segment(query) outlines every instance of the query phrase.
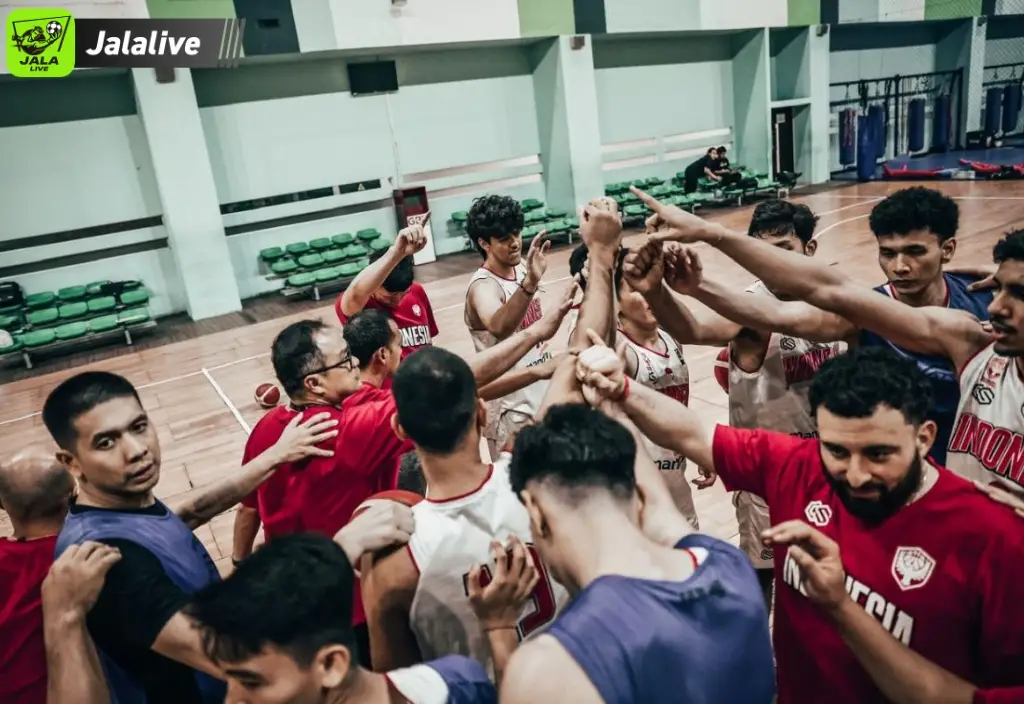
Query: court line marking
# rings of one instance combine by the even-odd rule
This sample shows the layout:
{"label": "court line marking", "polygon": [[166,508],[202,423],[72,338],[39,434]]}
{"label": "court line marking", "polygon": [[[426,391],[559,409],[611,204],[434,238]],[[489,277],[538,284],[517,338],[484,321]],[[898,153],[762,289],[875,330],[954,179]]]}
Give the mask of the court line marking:
{"label": "court line marking", "polygon": [[200,372],[206,379],[242,428],[248,436],[251,432],[251,428],[246,421],[238,409],[232,402],[216,380],[212,376],[207,368],[203,367]]}
{"label": "court line marking", "polygon": [[870,213],[867,213],[842,220],[832,224],[824,228],[812,237],[813,240],[817,240],[822,236],[831,230],[839,226],[849,222],[865,218],[870,217]]}

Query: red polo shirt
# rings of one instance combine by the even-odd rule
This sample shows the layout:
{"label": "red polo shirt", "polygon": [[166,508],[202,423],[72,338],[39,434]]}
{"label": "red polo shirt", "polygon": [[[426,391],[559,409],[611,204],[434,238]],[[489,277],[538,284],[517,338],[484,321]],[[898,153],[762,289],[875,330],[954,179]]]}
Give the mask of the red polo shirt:
{"label": "red polo shirt", "polygon": [[[419,283],[413,283],[401,299],[396,307],[392,308],[371,297],[367,302],[365,307],[384,311],[394,320],[399,329],[402,339],[402,359],[421,348],[433,344],[433,338],[438,335],[438,329],[427,293]],[[343,326],[349,317],[342,312],[341,303],[342,297],[338,296],[334,308]]]}
{"label": "red polo shirt", "polygon": [[7,704],[46,704],[47,672],[40,587],[54,560],[57,535],[28,541],[0,539],[0,702]]}
{"label": "red polo shirt", "polygon": [[[304,419],[325,411],[338,421],[338,436],[332,441],[334,456],[327,458],[315,457],[283,465],[252,494],[243,501],[244,505],[258,510],[267,542],[281,535],[299,532],[317,532],[332,538],[348,522],[358,505],[377,492],[396,488],[400,456],[413,448],[411,443],[399,439],[392,429],[391,418],[395,411],[394,396],[389,392],[364,383],[359,391],[345,399],[340,409],[333,406],[309,406],[302,411]],[[285,427],[298,412],[289,406],[280,406],[269,411],[254,427],[246,444],[242,463],[250,461],[278,441]],[[354,624],[365,622],[358,588],[354,613]]]}

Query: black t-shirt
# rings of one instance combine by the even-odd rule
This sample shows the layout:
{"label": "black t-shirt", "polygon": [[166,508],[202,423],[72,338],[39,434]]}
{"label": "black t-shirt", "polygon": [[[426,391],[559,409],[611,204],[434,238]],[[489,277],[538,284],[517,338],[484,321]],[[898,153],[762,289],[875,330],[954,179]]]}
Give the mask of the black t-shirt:
{"label": "black t-shirt", "polygon": [[715,160],[706,154],[688,166],[685,171],[688,176],[697,177],[703,175],[706,168],[714,169]]}
{"label": "black t-shirt", "polygon": [[[128,539],[117,538],[99,541],[120,549],[121,559],[110,570],[97,601],[87,617],[89,631],[97,646],[143,687],[149,704],[189,704],[202,701],[194,672],[191,668],[158,654],[151,649],[158,635],[171,618],[187,604],[188,597],[168,576],[158,558],[148,550]],[[161,503],[150,507],[129,512],[162,517],[168,511]],[[107,509],[71,505],[71,512],[102,511]]]}

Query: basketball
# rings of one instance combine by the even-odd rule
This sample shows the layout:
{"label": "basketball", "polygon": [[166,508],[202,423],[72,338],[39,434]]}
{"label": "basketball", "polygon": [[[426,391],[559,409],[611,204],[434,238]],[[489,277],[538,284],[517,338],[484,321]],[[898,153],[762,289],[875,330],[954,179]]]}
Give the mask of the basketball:
{"label": "basketball", "polygon": [[375,494],[364,501],[354,510],[352,517],[353,519],[366,510],[375,504],[387,501],[392,501],[400,503],[410,507],[414,506],[423,500],[422,496],[410,491],[397,489],[380,492]]}
{"label": "basketball", "polygon": [[729,386],[730,351],[728,347],[724,347],[718,354],[715,360],[713,370],[714,376],[720,387],[728,394]]}
{"label": "basketball", "polygon": [[276,407],[281,399],[281,394],[280,390],[275,384],[266,382],[257,385],[254,395],[254,401],[263,408],[268,409]]}

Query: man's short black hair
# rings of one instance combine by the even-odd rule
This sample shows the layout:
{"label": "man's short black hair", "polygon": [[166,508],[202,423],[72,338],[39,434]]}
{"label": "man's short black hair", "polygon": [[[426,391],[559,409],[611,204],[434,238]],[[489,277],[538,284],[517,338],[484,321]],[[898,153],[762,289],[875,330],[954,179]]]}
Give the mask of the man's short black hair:
{"label": "man's short black hair", "polygon": [[418,455],[414,450],[406,453],[401,457],[398,478],[396,488],[400,490],[408,491],[425,497],[427,486],[426,479]]}
{"label": "man's short black hair", "polygon": [[808,206],[779,199],[773,199],[759,202],[754,210],[747,234],[754,237],[795,235],[804,245],[808,244],[813,238],[818,218]]}
{"label": "man's short black hair", "polygon": [[393,335],[398,333],[392,330],[390,315],[378,309],[366,308],[347,320],[343,327],[343,335],[351,354],[359,360],[359,366],[361,370],[366,369],[376,352],[389,346],[393,339]]}
{"label": "man's short black hair", "polygon": [[574,503],[584,501],[592,489],[604,489],[620,500],[629,500],[635,494],[636,482],[634,465],[637,450],[634,438],[624,426],[585,404],[563,404],[551,407],[541,421],[523,428],[516,437],[510,465],[510,480],[513,491],[519,494],[531,481],[549,483],[565,493],[567,501]]}
{"label": "man's short black hair", "polygon": [[71,376],[50,392],[43,406],[42,419],[53,440],[64,450],[71,451],[74,447],[77,435],[74,425],[77,418],[106,402],[119,398],[132,397],[142,403],[134,386],[122,376],[104,371],[88,371]]}
{"label": "man's short black hair", "polygon": [[585,291],[586,287],[586,278],[583,274],[589,253],[588,247],[585,243],[581,243],[571,251],[569,262],[569,271],[570,277],[574,277],[580,273],[579,284],[581,291]]}
{"label": "man's short black hair", "polygon": [[1006,233],[1003,239],[997,242],[993,250],[993,258],[995,263],[1001,263],[1005,261],[1024,261],[1024,229],[1016,229]]}
{"label": "man's short black hair", "polygon": [[718,148],[717,146],[717,151],[721,153],[726,153],[727,151],[726,147],[724,146],[719,146]]}
{"label": "man's short black hair", "polygon": [[403,361],[395,374],[392,386],[399,422],[403,430],[418,448],[428,452],[445,455],[454,452],[465,439],[474,425],[477,414],[477,388],[474,376],[467,362],[457,355],[438,347],[425,347]]}
{"label": "man's short black hair", "polygon": [[243,561],[225,580],[211,584],[193,596],[185,611],[199,623],[204,653],[214,662],[236,664],[258,655],[269,645],[287,654],[303,668],[308,668],[322,647],[339,644],[349,649],[354,664],[358,657],[351,620],[355,581],[354,572],[344,551],[329,538],[311,532],[281,536],[267,543]]}
{"label": "man's short black hair", "polygon": [[[401,293],[406,291],[410,288],[414,281],[414,266],[413,255],[408,255],[401,260],[391,271],[381,284],[382,288],[389,293]],[[385,255],[386,251],[374,255],[371,260],[375,261]]]}
{"label": "man's short black hair", "polygon": [[879,406],[885,406],[901,412],[910,425],[918,426],[928,418],[932,403],[932,384],[914,361],[887,348],[865,347],[855,349],[825,362],[814,379],[810,391],[810,403],[813,414],[821,406],[836,416],[847,418],[865,418],[873,415]]}
{"label": "man's short black hair", "polygon": [[287,395],[291,396],[303,391],[304,378],[325,366],[325,360],[315,337],[328,326],[321,320],[302,320],[289,325],[276,336],[272,345],[272,362],[276,376]]}
{"label": "man's short black hair", "polygon": [[491,194],[475,199],[469,210],[466,225],[467,234],[480,253],[486,257],[486,252],[478,242],[482,239],[489,242],[495,238],[499,239],[520,233],[524,226],[524,214],[519,202],[509,196]]}
{"label": "man's short black hair", "polygon": [[934,189],[917,186],[896,191],[874,206],[869,218],[870,228],[876,237],[895,235],[900,236],[919,230],[926,230],[936,235],[941,243],[955,236],[958,230],[959,218],[959,209],[957,203],[951,198]]}

